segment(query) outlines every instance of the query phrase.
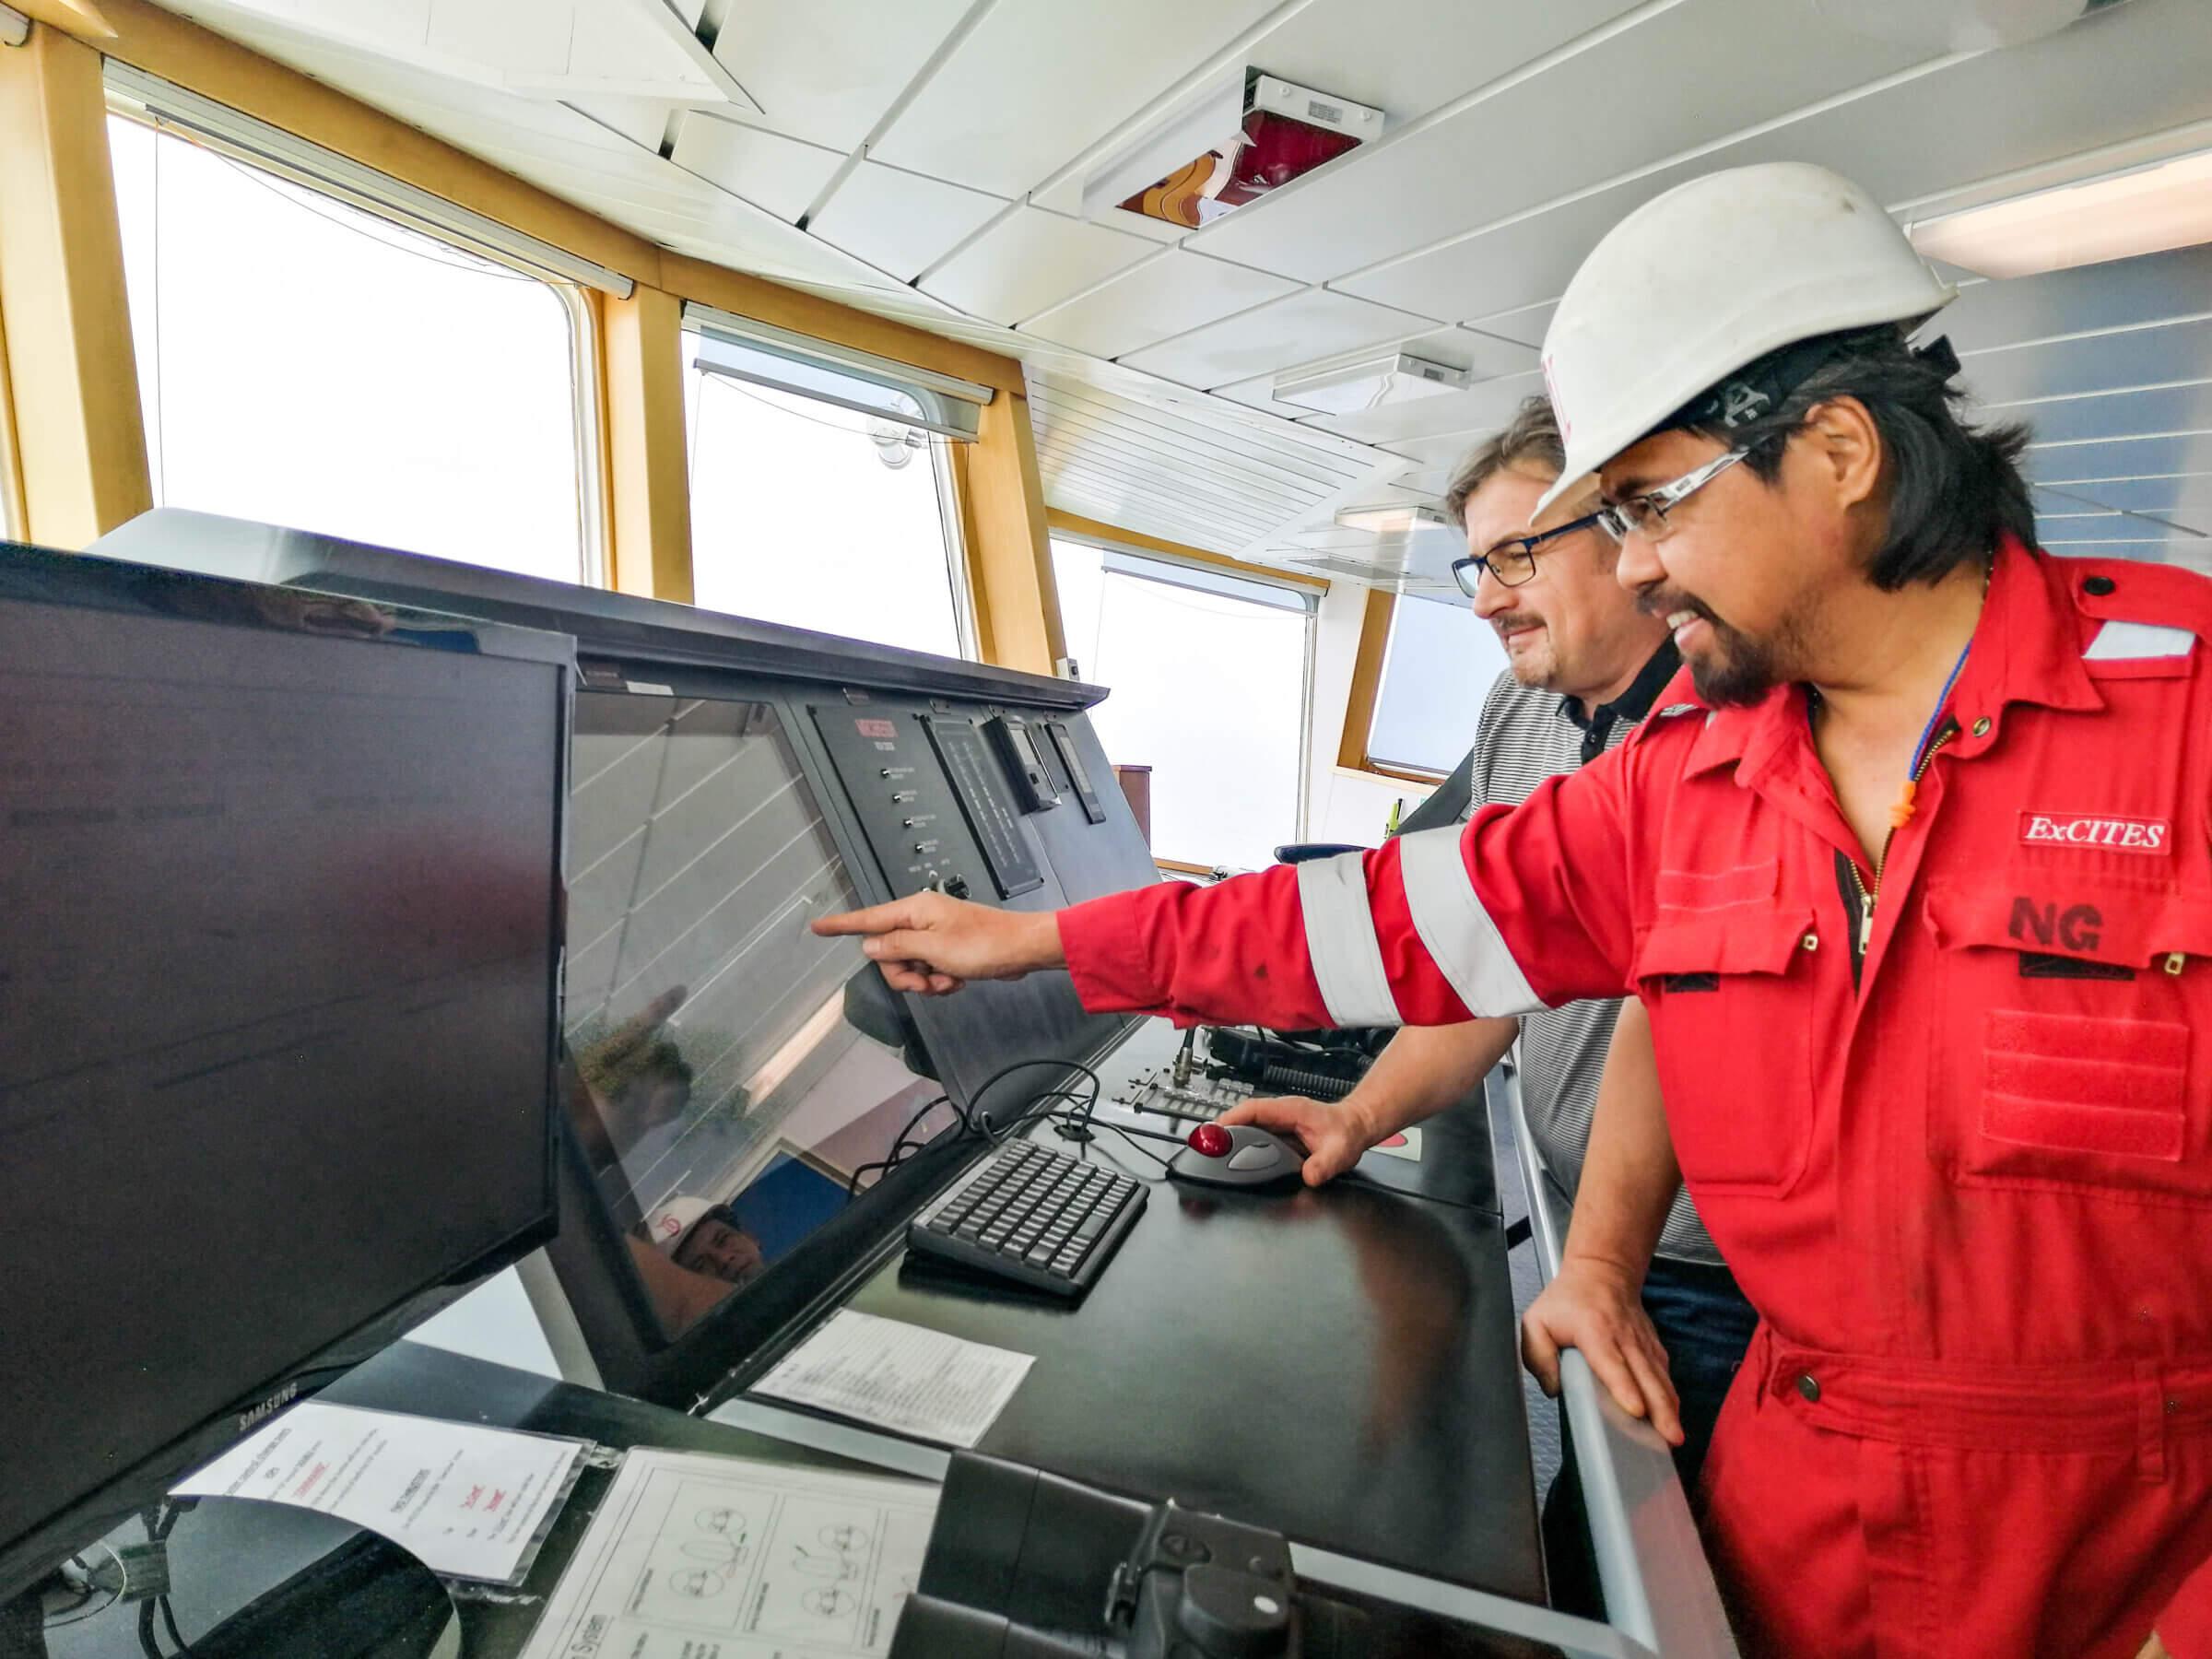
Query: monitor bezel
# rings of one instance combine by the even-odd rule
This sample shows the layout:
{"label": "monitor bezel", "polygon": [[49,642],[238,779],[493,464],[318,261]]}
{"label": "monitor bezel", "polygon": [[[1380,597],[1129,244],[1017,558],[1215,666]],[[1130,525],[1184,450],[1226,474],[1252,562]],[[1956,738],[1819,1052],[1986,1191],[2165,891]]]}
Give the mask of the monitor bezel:
{"label": "monitor bezel", "polygon": [[[312,1394],[488,1278],[556,1237],[560,1194],[559,1150],[564,1110],[559,1096],[559,1006],[565,963],[565,878],[575,641],[567,636],[382,601],[347,597],[346,604],[367,606],[395,629],[430,628],[446,636],[466,631],[477,654],[545,665],[555,707],[551,859],[547,883],[549,981],[547,993],[542,1197],[536,1216],[474,1258],[409,1290],[335,1341],[307,1354],[89,1487],[14,1537],[0,1539],[0,1605],[37,1584],[70,1556],[165,1493],[175,1479],[210,1461],[284,1407]],[[260,594],[304,592],[0,540],[0,599],[177,619],[179,595],[191,594],[188,620],[407,650],[440,649],[405,637],[310,626],[304,617],[287,618],[255,599]],[[227,598],[234,615],[218,616]]]}

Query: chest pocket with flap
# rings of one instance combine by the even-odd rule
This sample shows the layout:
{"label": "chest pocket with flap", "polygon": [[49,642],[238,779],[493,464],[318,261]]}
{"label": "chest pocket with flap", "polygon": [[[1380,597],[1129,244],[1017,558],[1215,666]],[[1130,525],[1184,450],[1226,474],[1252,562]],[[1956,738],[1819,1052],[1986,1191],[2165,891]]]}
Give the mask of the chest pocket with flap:
{"label": "chest pocket with flap", "polygon": [[1929,1153],[1953,1182],[2066,1190],[2150,1203],[2212,1204],[2212,1085],[2198,1030],[2212,1019],[2212,896],[2159,883],[2127,885],[2106,877],[2053,898],[2052,871],[2038,866],[1992,879],[1931,882],[1924,917],[1940,948],[1939,997],[1928,1110]]}
{"label": "chest pocket with flap", "polygon": [[1774,902],[1774,865],[1740,872],[1730,884],[1660,880],[1658,915],[1640,942],[1632,974],[1650,1013],[1671,1135],[1686,1179],[1697,1189],[1754,1196],[1782,1194],[1796,1181],[1806,1163],[1813,1120],[1809,985],[1814,919],[1809,904]]}

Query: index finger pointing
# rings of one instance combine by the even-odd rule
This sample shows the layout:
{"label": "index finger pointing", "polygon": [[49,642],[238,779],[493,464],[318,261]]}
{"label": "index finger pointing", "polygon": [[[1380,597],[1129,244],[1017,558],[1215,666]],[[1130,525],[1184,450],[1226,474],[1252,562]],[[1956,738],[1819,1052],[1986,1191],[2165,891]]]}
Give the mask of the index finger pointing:
{"label": "index finger pointing", "polygon": [[867,908],[813,918],[809,923],[810,930],[818,935],[881,935],[907,925],[905,906],[898,901]]}

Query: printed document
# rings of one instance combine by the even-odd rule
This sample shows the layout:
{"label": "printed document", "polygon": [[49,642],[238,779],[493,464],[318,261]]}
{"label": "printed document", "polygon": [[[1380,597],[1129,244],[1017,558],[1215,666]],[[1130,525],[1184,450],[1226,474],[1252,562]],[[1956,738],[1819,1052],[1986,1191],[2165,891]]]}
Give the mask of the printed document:
{"label": "printed document", "polygon": [[283,1503],[335,1515],[385,1536],[444,1576],[519,1583],[576,1476],[582,1441],[312,1401],[293,1407],[171,1490],[177,1497],[242,1497]]}
{"label": "printed document", "polygon": [[947,1335],[935,1330],[843,1309],[753,1385],[752,1394],[779,1397],[917,1438],[972,1449],[997,1417],[1033,1364],[1033,1357]]}
{"label": "printed document", "polygon": [[712,1455],[641,1449],[629,1452],[524,1652],[523,1659],[827,1659],[887,1653],[903,1605],[917,1585],[935,1512],[937,1489],[924,1484]]}

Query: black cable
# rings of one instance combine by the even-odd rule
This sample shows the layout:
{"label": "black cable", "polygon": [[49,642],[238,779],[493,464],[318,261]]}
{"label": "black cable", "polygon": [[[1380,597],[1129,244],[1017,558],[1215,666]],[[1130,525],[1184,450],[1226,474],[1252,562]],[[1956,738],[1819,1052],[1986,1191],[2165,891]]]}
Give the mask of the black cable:
{"label": "black cable", "polygon": [[910,1144],[906,1138],[927,1114],[940,1106],[948,1106],[953,1110],[964,1134],[973,1133],[973,1126],[966,1111],[947,1095],[941,1094],[927,1102],[912,1115],[896,1136],[888,1154],[885,1159],[864,1163],[854,1169],[848,1182],[847,1203],[856,1198],[860,1178],[870,1171],[881,1171],[887,1174],[897,1168],[904,1154],[901,1149],[919,1150],[922,1143]]}

